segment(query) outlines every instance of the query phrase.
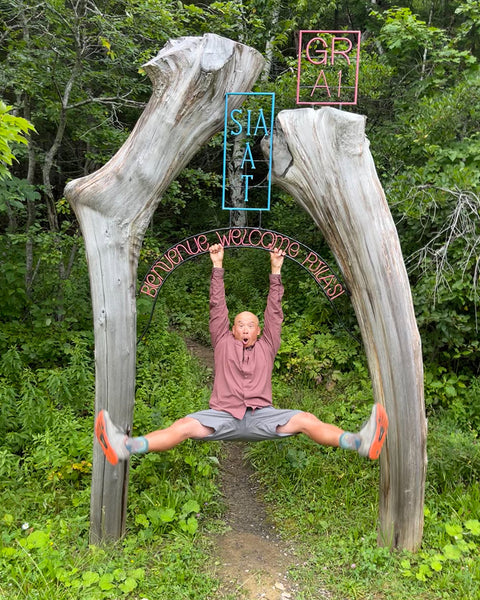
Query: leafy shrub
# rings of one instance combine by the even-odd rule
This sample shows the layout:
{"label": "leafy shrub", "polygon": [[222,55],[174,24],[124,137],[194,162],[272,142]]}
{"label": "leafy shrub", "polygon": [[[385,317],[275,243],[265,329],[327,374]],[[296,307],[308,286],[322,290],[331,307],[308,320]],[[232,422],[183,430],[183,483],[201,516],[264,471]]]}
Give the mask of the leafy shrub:
{"label": "leafy shrub", "polygon": [[428,412],[442,414],[447,412],[450,419],[455,422],[455,426],[468,430],[472,429],[480,431],[480,407],[477,400],[480,392],[480,378],[463,374],[457,374],[441,367],[434,369],[430,367],[425,371],[425,399]]}
{"label": "leafy shrub", "polygon": [[437,533],[431,547],[420,551],[417,555],[409,555],[400,562],[402,576],[425,582],[435,579],[443,580],[448,580],[450,587],[456,587],[458,591],[476,588],[480,579],[480,571],[478,567],[478,557],[480,537],[480,522],[476,519],[469,518],[460,523],[458,520],[445,522],[438,521],[438,515],[426,508],[425,513],[427,529],[433,521]]}
{"label": "leafy shrub", "polygon": [[[52,331],[59,333],[68,327],[70,331],[91,328],[91,304],[87,266],[82,240],[67,230],[72,224],[67,222],[64,232],[43,232],[35,226],[28,234],[5,234],[0,237],[0,253],[7,284],[0,289],[0,302],[1,306],[0,321],[6,324],[8,329],[13,325],[21,330],[26,329],[32,336],[32,330],[47,341],[54,336]],[[32,244],[32,257],[33,267],[27,272],[24,246]]]}
{"label": "leafy shrub", "polygon": [[[93,358],[90,352],[90,336],[77,334],[70,337],[69,341],[63,340],[61,351],[65,364],[61,366],[32,369],[28,364],[29,357],[20,348],[12,347],[0,358],[0,369],[4,376],[0,378],[0,400],[2,404],[2,415],[0,419],[0,436],[9,447],[16,452],[21,452],[31,444],[34,437],[49,429],[58,418],[58,411],[64,408],[80,415],[91,413],[93,408],[93,388],[94,383]],[[34,344],[33,339],[28,346],[32,348]],[[92,401],[85,402],[89,397]]]}
{"label": "leafy shrub", "polygon": [[321,326],[312,331],[314,326],[306,319],[299,317],[293,321],[289,319],[283,328],[282,337],[282,344],[276,358],[275,364],[280,374],[289,381],[303,383],[311,382],[318,385],[322,383],[328,386],[334,385],[342,378],[342,374],[350,371],[352,364],[356,363],[360,366],[364,357],[358,343],[345,333],[331,333],[326,326]]}
{"label": "leafy shrub", "polygon": [[[9,412],[2,412],[1,425],[7,433],[0,441],[0,475],[4,484],[0,492],[2,526],[0,536],[0,596],[15,600],[22,598],[79,597],[96,600],[157,596],[160,589],[166,598],[208,597],[215,583],[206,576],[197,582],[194,564],[205,559],[192,545],[199,527],[207,516],[219,511],[217,499],[218,444],[187,442],[169,452],[132,458],[129,484],[128,530],[134,533],[115,548],[103,549],[88,546],[88,528],[93,418],[93,385],[88,344],[82,346],[81,339],[78,345],[72,343],[67,350],[70,360],[62,367],[35,370],[24,365],[20,351],[14,348],[2,357],[4,369],[0,387],[3,403]],[[186,413],[208,405],[208,391],[204,387],[207,376],[178,335],[158,326],[139,348],[138,386],[134,425],[136,432],[143,433],[165,425]]]}
{"label": "leafy shrub", "polygon": [[428,461],[427,482],[439,493],[477,482],[480,478],[480,444],[477,431],[460,430],[452,417],[447,414],[429,420],[428,447]]}

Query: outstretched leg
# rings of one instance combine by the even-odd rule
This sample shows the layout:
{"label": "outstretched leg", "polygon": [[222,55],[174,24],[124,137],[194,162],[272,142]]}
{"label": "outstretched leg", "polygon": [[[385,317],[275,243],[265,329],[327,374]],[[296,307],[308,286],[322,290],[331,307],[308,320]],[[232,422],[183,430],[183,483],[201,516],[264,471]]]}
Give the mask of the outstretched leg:
{"label": "outstretched leg", "polygon": [[213,432],[213,428],[205,427],[194,418],[188,417],[181,418],[165,429],[155,431],[141,437],[130,438],[117,426],[111,420],[107,411],[102,410],[97,417],[95,425],[95,433],[98,441],[108,461],[114,465],[120,460],[127,460],[131,454],[145,453],[152,451],[156,452],[168,450],[189,438],[201,439]]}
{"label": "outstretched leg", "polygon": [[305,412],[299,413],[291,418],[288,423],[277,428],[277,432],[293,434],[303,433],[321,445],[340,447],[357,451],[361,455],[375,460],[379,457],[388,429],[388,418],[382,404],[375,404],[369,419],[358,433],[346,432],[336,426],[322,422],[315,415]]}

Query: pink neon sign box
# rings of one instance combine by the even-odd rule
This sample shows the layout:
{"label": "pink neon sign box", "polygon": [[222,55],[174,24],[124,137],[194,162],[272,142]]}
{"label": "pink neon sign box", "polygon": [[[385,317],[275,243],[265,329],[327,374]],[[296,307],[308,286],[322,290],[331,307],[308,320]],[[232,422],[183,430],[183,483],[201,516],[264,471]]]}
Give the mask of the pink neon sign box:
{"label": "pink neon sign box", "polygon": [[298,70],[297,77],[297,104],[304,105],[353,105],[357,103],[361,31],[353,31],[300,30],[299,35]]}

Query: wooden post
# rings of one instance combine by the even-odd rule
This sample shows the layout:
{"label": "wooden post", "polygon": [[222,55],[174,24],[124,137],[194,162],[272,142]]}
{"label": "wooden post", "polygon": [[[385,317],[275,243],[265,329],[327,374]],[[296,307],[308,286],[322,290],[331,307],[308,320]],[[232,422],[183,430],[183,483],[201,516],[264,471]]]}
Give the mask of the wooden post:
{"label": "wooden post", "polygon": [[423,392],[423,368],[420,339],[416,323],[410,289],[396,229],[378,178],[365,134],[363,116],[327,107],[320,110],[302,109],[283,111],[277,116],[276,131],[273,142],[273,168],[272,181],[290,193],[311,216],[322,232],[343,273],[357,317],[366,351],[373,385],[374,399],[385,406],[390,419],[390,428],[381,458],[379,544],[415,551],[420,546],[423,530],[423,510],[426,464],[426,423]]}
{"label": "wooden post", "polygon": [[[202,37],[186,37],[171,41],[144,67],[153,84],[153,92],[150,100],[129,138],[111,160],[95,173],[71,182],[66,187],[65,193],[77,216],[84,237],[89,269],[94,321],[96,376],[95,409],[108,409],[114,421],[126,429],[131,428],[133,415],[136,353],[136,286],[138,257],[145,230],[165,189],[208,139],[223,128],[225,93],[249,91],[262,69],[264,60],[256,50],[213,34],[207,34]],[[114,467],[107,462],[96,442],[94,448],[91,502],[91,523],[90,536],[92,543],[119,539],[124,534],[128,475],[128,464],[122,463]],[[241,105],[243,98],[237,95],[236,107]]]}

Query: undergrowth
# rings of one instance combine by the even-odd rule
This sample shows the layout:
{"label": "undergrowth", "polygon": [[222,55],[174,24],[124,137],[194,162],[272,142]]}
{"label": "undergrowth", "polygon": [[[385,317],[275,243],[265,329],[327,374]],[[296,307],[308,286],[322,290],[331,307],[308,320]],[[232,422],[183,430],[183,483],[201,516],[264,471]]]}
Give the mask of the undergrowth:
{"label": "undergrowth", "polygon": [[[0,399],[3,407],[0,422],[0,597],[9,600],[103,600],[212,599],[217,597],[218,583],[211,574],[211,552],[206,531],[220,527],[222,509],[217,487],[219,444],[187,442],[169,452],[131,458],[126,538],[114,545],[102,547],[89,545],[89,514],[94,391],[91,336],[78,333],[70,340],[64,337],[51,344],[58,356],[54,364],[31,340],[8,345],[0,360]],[[300,585],[296,600],[322,599],[326,588],[334,599],[365,600],[444,599],[479,600],[480,494],[477,486],[480,473],[480,449],[476,427],[466,426],[465,411],[479,384],[459,389],[451,408],[430,412],[424,542],[418,553],[392,552],[377,544],[379,466],[352,453],[321,447],[302,436],[250,445],[247,454],[255,467],[278,530],[295,545],[298,565],[289,574]],[[370,411],[373,395],[362,351],[349,338],[321,329],[306,346],[301,333],[309,328],[307,319],[285,325],[285,350],[279,354],[274,382],[275,405],[303,409],[351,431],[359,428]],[[179,417],[208,405],[211,372],[200,367],[187,351],[181,338],[167,329],[170,324],[160,317],[138,348],[138,361],[134,434],[166,426]],[[434,398],[427,396],[427,406],[435,406]],[[428,384],[427,393],[440,389]],[[342,347],[332,356],[335,344]]]}
{"label": "undergrowth", "polygon": [[[480,493],[478,487],[480,472],[480,449],[476,431],[460,431],[453,413],[445,412],[430,416],[424,535],[421,549],[416,553],[390,550],[377,544],[379,465],[361,458],[355,454],[317,446],[310,440],[300,436],[274,442],[264,442],[249,446],[248,455],[265,490],[265,498],[275,519],[276,526],[287,539],[296,541],[298,554],[302,561],[291,575],[300,581],[303,591],[298,598],[308,600],[324,597],[320,589],[327,588],[334,598],[404,600],[404,598],[476,600],[480,597]],[[300,408],[316,414],[324,421],[333,422],[348,430],[356,430],[369,413],[372,399],[369,380],[357,369],[357,376],[338,374],[336,384],[327,386],[327,382],[294,389],[279,378],[274,386],[278,406]]]}
{"label": "undergrowth", "polygon": [[[126,537],[113,546],[98,547],[89,544],[89,516],[93,415],[93,364],[88,345],[75,345],[75,352],[66,353],[63,368],[35,369],[26,364],[21,353],[14,347],[2,357],[1,398],[4,415],[12,416],[1,421],[0,472],[2,483],[0,494],[0,598],[7,600],[60,600],[147,599],[168,598],[172,600],[210,598],[218,583],[204,571],[209,552],[207,539],[200,533],[215,523],[221,510],[216,483],[218,445],[186,443],[165,454],[133,457],[131,463]],[[177,335],[166,332],[164,323],[140,346],[134,430],[143,433],[168,424],[183,414],[206,406],[209,399],[205,384],[208,375],[188,353],[183,342]]]}

